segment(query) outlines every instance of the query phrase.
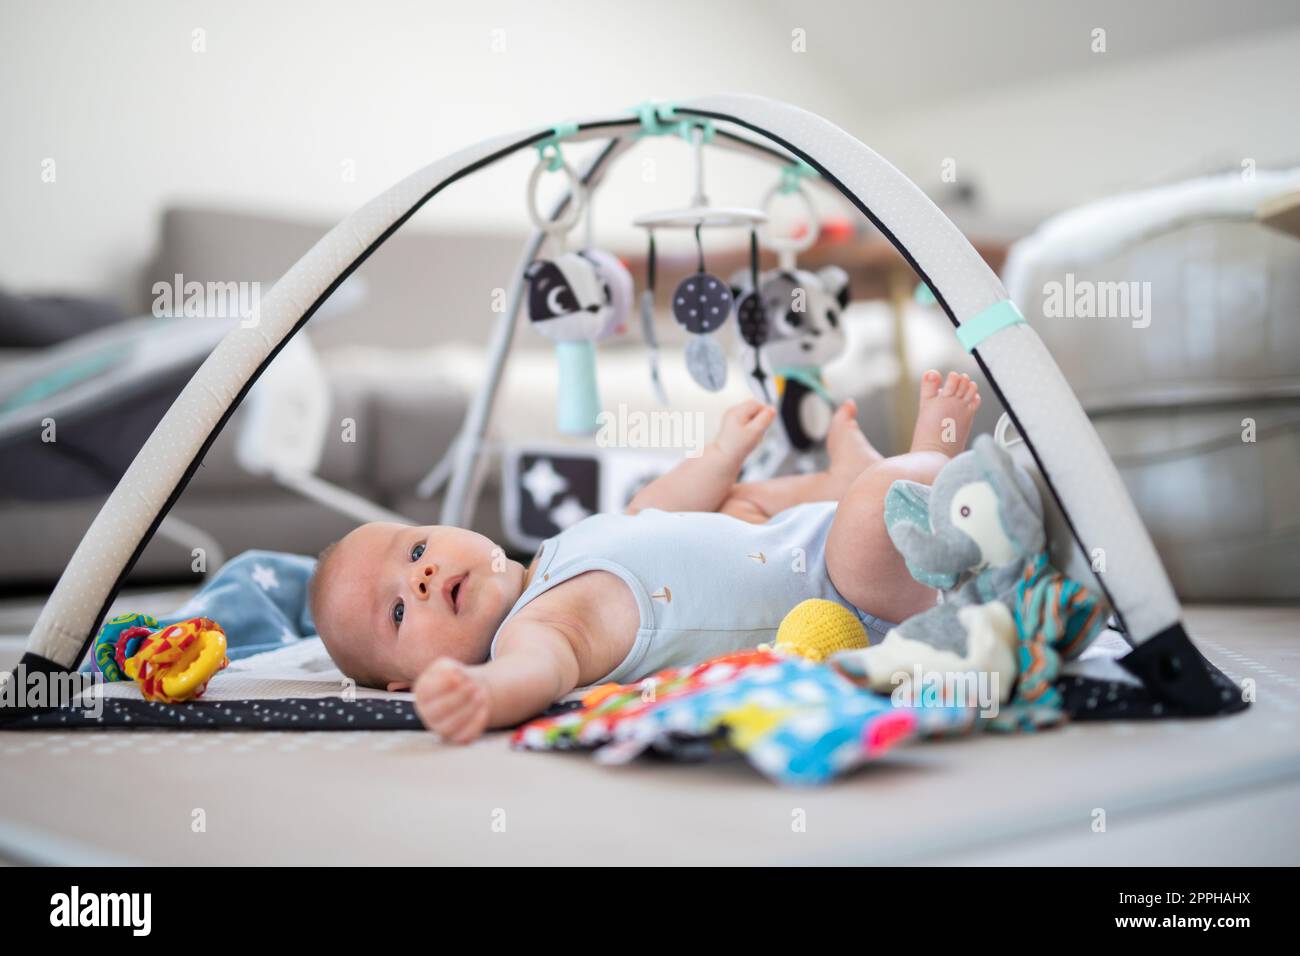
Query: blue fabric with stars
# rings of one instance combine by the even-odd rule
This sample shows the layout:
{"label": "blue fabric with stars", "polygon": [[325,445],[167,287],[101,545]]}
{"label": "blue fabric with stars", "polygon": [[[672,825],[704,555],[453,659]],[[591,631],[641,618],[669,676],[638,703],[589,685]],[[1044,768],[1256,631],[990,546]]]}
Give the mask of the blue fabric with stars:
{"label": "blue fabric with stars", "polygon": [[[225,563],[186,604],[171,613],[155,614],[160,628],[194,617],[206,617],[216,621],[227,634],[228,657],[233,661],[278,648],[301,639],[315,637],[317,633],[308,608],[307,585],[316,564],[315,558],[293,554],[252,549]],[[82,669],[94,667],[89,661]]]}

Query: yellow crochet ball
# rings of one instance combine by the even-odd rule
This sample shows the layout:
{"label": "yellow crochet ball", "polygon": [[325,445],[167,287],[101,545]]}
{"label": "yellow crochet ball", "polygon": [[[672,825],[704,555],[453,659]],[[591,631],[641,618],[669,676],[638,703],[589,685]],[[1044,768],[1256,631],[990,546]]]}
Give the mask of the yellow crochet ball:
{"label": "yellow crochet ball", "polygon": [[821,661],[840,651],[867,647],[869,642],[865,628],[856,614],[844,606],[830,600],[808,599],[795,606],[783,619],[778,630],[775,645],[776,649],[799,655],[813,661]]}

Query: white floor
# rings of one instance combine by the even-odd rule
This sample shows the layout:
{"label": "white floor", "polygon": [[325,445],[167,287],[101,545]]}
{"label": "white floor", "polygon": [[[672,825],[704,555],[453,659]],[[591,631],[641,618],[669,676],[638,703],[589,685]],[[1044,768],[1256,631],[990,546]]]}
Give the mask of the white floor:
{"label": "white floor", "polygon": [[[1300,864],[1300,608],[1188,608],[1187,626],[1206,654],[1237,680],[1253,679],[1258,702],[1244,714],[1213,720],[1080,724],[1029,737],[985,737],[912,745],[831,786],[811,791],[775,788],[743,764],[683,765],[646,761],[619,768],[599,766],[585,756],[514,752],[500,733],[467,748],[442,748],[424,733],[0,733],[0,858],[15,862],[306,863],[649,863],[1262,864]],[[146,806],[151,826],[145,840],[104,810]]]}

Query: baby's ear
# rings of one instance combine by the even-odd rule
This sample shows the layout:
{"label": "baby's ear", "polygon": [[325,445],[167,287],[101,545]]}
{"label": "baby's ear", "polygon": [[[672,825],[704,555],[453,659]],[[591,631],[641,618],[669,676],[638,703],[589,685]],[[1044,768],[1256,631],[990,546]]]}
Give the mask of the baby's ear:
{"label": "baby's ear", "polygon": [[387,691],[392,692],[405,692],[411,690],[411,683],[408,681],[390,681],[387,685]]}

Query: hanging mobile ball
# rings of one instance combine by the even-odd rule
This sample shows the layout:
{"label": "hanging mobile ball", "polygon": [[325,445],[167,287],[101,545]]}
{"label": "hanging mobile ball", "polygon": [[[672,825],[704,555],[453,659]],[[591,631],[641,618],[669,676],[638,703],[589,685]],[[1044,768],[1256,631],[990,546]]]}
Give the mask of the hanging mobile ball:
{"label": "hanging mobile ball", "polygon": [[686,349],[687,369],[692,378],[704,389],[716,392],[725,386],[727,361],[723,349],[709,336],[726,322],[733,310],[733,297],[729,285],[706,271],[699,225],[695,229],[699,258],[697,272],[681,281],[673,293],[672,309],[675,320],[693,336]]}

